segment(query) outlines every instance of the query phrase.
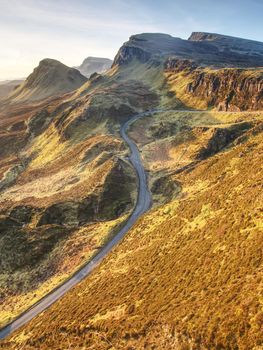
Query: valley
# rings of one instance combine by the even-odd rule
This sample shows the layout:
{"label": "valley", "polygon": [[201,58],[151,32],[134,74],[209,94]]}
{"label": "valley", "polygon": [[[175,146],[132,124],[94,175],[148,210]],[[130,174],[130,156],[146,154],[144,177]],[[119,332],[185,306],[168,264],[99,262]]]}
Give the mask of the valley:
{"label": "valley", "polygon": [[110,68],[108,61],[95,59],[102,71],[82,74],[78,69],[68,67],[56,60],[43,59],[25,81],[1,102],[0,111],[0,247],[1,349],[177,349],[181,350],[240,349],[259,350],[262,344],[262,185],[263,71],[263,43],[211,33],[193,32],[188,41],[159,33],[145,33],[131,36],[119,49]]}

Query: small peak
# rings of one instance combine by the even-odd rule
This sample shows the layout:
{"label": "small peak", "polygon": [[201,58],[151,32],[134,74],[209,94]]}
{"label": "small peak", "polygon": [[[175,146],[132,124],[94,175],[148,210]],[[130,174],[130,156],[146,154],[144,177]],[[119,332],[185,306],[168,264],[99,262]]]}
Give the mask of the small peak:
{"label": "small peak", "polygon": [[58,65],[63,65],[60,61],[53,59],[49,58],[46,58],[42,59],[39,63],[40,66],[45,65],[45,66],[48,65],[53,65],[51,66]]}

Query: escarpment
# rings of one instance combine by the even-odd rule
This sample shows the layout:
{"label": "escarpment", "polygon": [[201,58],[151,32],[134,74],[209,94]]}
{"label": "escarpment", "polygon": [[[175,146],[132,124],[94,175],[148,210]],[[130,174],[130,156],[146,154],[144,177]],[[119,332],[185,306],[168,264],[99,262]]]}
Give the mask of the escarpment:
{"label": "escarpment", "polygon": [[178,80],[185,81],[184,89],[181,93],[192,96],[198,100],[202,100],[205,104],[205,108],[215,107],[219,110],[224,111],[263,110],[263,70],[259,68],[257,69],[247,69],[231,68],[213,69],[205,67],[200,67],[196,62],[189,60],[181,60],[169,58],[165,63],[165,71],[169,78],[178,76]]}

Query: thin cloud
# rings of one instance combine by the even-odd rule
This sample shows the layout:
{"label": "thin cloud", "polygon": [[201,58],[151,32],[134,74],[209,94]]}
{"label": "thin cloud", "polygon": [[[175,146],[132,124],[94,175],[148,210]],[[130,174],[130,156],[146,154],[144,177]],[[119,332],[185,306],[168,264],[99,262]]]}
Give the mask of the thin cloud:
{"label": "thin cloud", "polygon": [[215,2],[207,0],[142,0],[55,0],[0,0],[0,38],[1,44],[0,67],[0,78],[28,75],[41,58],[47,57],[56,58],[69,65],[77,65],[87,56],[101,56],[113,58],[119,48],[132,34],[144,32],[162,32],[171,34],[178,37],[187,38],[192,31],[211,31],[260,40],[263,34],[261,14],[263,9],[260,0],[243,0],[237,8],[236,0],[231,3],[226,0]]}

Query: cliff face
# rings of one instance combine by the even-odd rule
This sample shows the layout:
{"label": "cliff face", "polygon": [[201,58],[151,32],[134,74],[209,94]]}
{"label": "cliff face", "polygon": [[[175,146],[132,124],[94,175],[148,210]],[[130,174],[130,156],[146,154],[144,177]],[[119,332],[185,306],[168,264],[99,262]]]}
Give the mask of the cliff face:
{"label": "cliff face", "polygon": [[[126,69],[131,78],[141,79],[152,88],[158,87],[160,96],[169,97],[168,105],[173,107],[177,105],[199,109],[215,108],[226,111],[259,110],[263,108],[262,94],[263,82],[263,43],[254,41],[217,34],[193,32],[188,40],[184,40],[160,33],[146,33],[132,36],[119,50],[113,63],[114,67],[121,67],[122,71]],[[148,65],[145,71],[153,71],[148,76],[141,78],[142,72],[136,74],[136,70],[142,64]],[[153,76],[158,76],[158,82],[153,84]],[[129,65],[133,65],[133,70],[129,69]],[[168,86],[168,91],[164,88]]]}
{"label": "cliff face", "polygon": [[185,40],[168,35],[159,33],[145,33],[131,36],[129,40],[125,42],[118,52],[114,60],[113,65],[121,65],[129,62],[135,57],[139,62],[144,63],[152,59],[162,61],[172,56],[177,58],[195,60],[199,65],[203,65],[221,67],[263,67],[263,44],[260,42],[217,34],[205,33],[193,33],[188,40]]}
{"label": "cliff face", "polygon": [[210,69],[199,67],[195,62],[186,60],[168,59],[165,64],[165,71],[169,74],[180,74],[187,82],[184,89],[185,94],[190,95],[198,100],[202,100],[206,103],[206,107],[215,107],[219,110],[228,111],[253,110],[263,110],[263,69],[236,69],[232,68],[218,69]]}

